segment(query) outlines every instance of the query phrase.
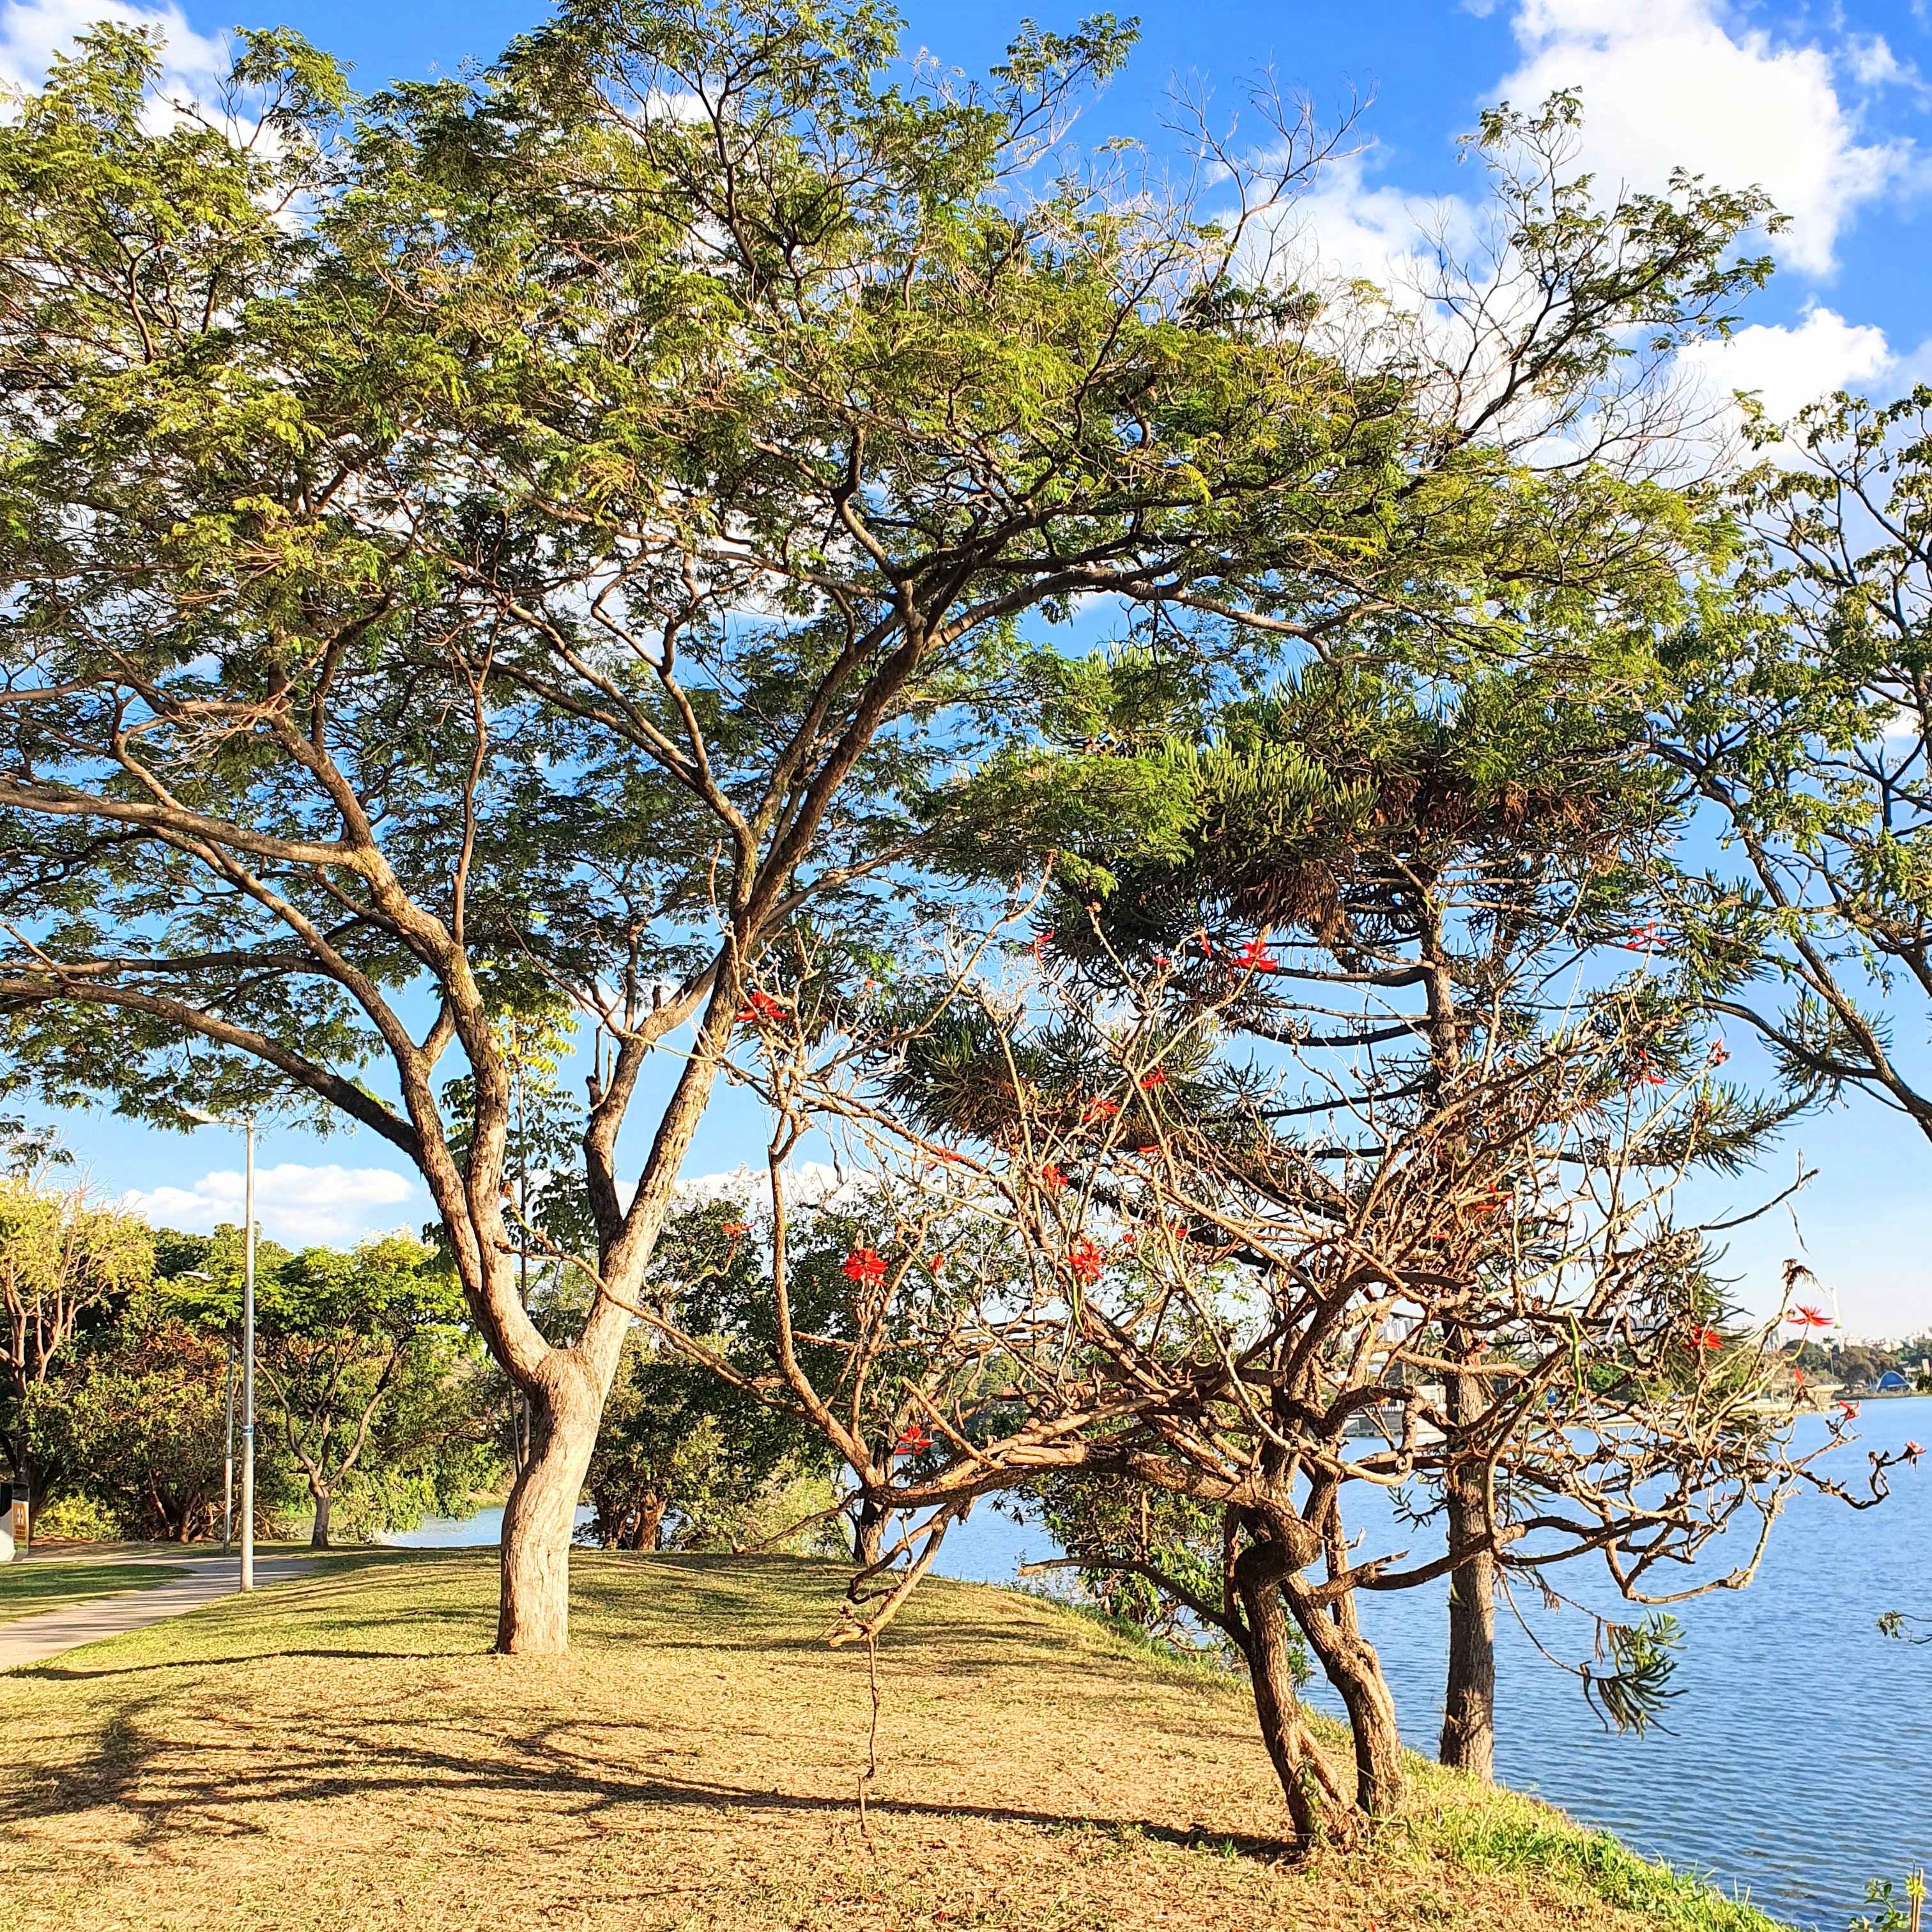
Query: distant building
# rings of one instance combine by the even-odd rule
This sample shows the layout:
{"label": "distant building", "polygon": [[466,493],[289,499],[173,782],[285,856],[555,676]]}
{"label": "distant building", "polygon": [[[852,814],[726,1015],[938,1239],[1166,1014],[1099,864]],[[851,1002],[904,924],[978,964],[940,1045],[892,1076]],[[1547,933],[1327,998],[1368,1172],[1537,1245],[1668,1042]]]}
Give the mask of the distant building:
{"label": "distant building", "polygon": [[1871,1386],[1874,1393],[1885,1394],[1910,1392],[1912,1384],[1905,1376],[1895,1370],[1887,1370],[1876,1378]]}

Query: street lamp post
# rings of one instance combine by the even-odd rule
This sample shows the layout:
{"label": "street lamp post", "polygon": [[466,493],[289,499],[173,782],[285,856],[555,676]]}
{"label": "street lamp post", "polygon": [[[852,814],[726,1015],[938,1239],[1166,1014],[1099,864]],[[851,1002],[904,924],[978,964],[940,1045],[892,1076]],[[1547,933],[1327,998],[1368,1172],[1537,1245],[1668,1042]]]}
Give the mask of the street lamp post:
{"label": "street lamp post", "polygon": [[[226,1335],[226,1371],[225,1391],[225,1426],[223,1556],[231,1554],[234,1499],[236,1350],[234,1332],[231,1327]],[[186,1277],[212,1283],[213,1277],[207,1270],[186,1270]]]}
{"label": "street lamp post", "polygon": [[232,1552],[234,1496],[236,1403],[236,1342],[232,1330],[226,1338],[227,1360],[224,1467],[224,1502],[222,1552],[225,1557]]}
{"label": "street lamp post", "polygon": [[[244,1268],[242,1349],[242,1460],[241,1509],[240,1588],[245,1592],[254,1588],[254,1388],[255,1215],[254,1212],[255,1120],[252,1114],[238,1121],[224,1119],[197,1108],[187,1108],[187,1116],[199,1124],[240,1126],[244,1132],[245,1156],[244,1200]],[[225,1518],[224,1552],[228,1549],[231,1519]],[[232,1392],[230,1404],[230,1480],[232,1484]]]}

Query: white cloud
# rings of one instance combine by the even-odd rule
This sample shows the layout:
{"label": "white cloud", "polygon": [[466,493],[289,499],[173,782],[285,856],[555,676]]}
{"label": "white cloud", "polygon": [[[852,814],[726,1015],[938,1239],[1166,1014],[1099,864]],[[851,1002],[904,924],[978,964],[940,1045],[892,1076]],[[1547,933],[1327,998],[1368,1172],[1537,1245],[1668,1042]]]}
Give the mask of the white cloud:
{"label": "white cloud", "polygon": [[[688,1207],[725,1200],[768,1211],[772,1198],[769,1170],[762,1167],[755,1171],[746,1164],[730,1172],[680,1179],[676,1186],[676,1198],[680,1206]],[[848,1205],[862,1196],[865,1183],[830,1163],[807,1162],[782,1171],[787,1204],[822,1207],[843,1194]]]}
{"label": "white cloud", "polygon": [[[1762,186],[1792,223],[1773,246],[1790,265],[1814,274],[1830,270],[1837,238],[1859,204],[1882,193],[1911,166],[1910,149],[1904,142],[1859,143],[1854,115],[1839,98],[1830,53],[1818,46],[1780,46],[1761,32],[1727,26],[1712,0],[1524,0],[1514,22],[1525,63],[1501,83],[1500,92],[1526,107],[1561,88],[1580,88],[1584,112],[1585,162],[1600,172],[1606,191],[1621,182],[1639,189],[1660,189],[1676,165],[1727,187]],[[1903,76],[1888,49],[1872,42],[1847,50],[1853,78],[1876,83]]]}
{"label": "white cloud", "polygon": [[1438,239],[1458,254],[1467,254],[1477,234],[1477,212],[1460,199],[1417,197],[1391,185],[1370,186],[1366,178],[1369,155],[1360,152],[1343,158],[1322,172],[1312,189],[1294,205],[1292,229],[1280,241],[1298,271],[1321,276],[1361,278],[1399,296],[1431,278],[1429,271]]}
{"label": "white cloud", "polygon": [[1768,414],[1775,419],[1787,419],[1804,406],[1840,388],[1857,388],[1875,376],[1894,377],[1898,366],[1881,328],[1852,324],[1831,309],[1813,306],[1795,326],[1754,324],[1737,331],[1727,340],[1699,344],[1684,351],[1680,360],[1685,371],[1714,401],[1739,391],[1757,393]]}
{"label": "white cloud", "polygon": [[[391,1169],[283,1163],[256,1171],[256,1217],[264,1234],[290,1244],[341,1244],[423,1218],[426,1194],[416,1180]],[[189,1189],[165,1186],[126,1194],[120,1204],[154,1224],[206,1233],[222,1222],[239,1225],[243,1213],[245,1179],[242,1171],[224,1169],[208,1172]],[[395,1211],[412,1202],[418,1204],[406,1212]]]}
{"label": "white cloud", "polygon": [[122,0],[10,0],[0,8],[0,82],[31,89],[42,85],[56,52],[71,53],[75,36],[98,20],[110,20],[134,26],[158,28],[165,38],[164,62],[170,90],[200,97],[207,95],[227,74],[232,62],[224,36],[204,36],[194,31],[178,7],[140,8]]}

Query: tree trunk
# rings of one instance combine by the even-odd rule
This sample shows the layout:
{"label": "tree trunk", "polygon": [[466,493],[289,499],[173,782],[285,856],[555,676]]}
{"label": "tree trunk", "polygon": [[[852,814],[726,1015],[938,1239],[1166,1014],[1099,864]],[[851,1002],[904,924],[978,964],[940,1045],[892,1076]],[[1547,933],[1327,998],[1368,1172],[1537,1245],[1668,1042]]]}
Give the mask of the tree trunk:
{"label": "tree trunk", "polygon": [[1373,1646],[1360,1634],[1348,1598],[1331,1606],[1317,1601],[1308,1586],[1292,1575],[1283,1580],[1282,1590],[1322,1667],[1347,1708],[1353,1738],[1357,1771],[1357,1802],[1360,1811],[1372,1822],[1392,1817],[1401,1809],[1405,1790],[1400,1740],[1394,1700]]}
{"label": "tree trunk", "polygon": [[542,1382],[524,1389],[530,1434],[528,1456],[506,1503],[500,1548],[501,1592],[496,1651],[504,1654],[562,1655],[568,1649],[569,1558],[577,1508],[601,1420],[602,1390],[594,1386],[584,1364],[572,1352],[558,1351],[544,1363]]}
{"label": "tree trunk", "polygon": [[315,1514],[310,1547],[316,1550],[326,1550],[330,1547],[329,1530],[332,1496],[328,1490],[311,1484],[311,1490],[315,1504]]}
{"label": "tree trunk", "polygon": [[1288,1561],[1277,1546],[1258,1542],[1244,1552],[1234,1565],[1234,1578],[1248,1626],[1250,1675],[1258,1726],[1280,1783],[1300,1844],[1306,1846],[1324,1841],[1346,1844],[1355,1836],[1360,1817],[1339,1788],[1307,1730],[1294,1685],[1280,1584]]}
{"label": "tree trunk", "polygon": [[854,1560],[861,1569],[871,1568],[881,1560],[886,1536],[891,1524],[891,1513],[880,1509],[869,1497],[862,1498],[854,1523]]}
{"label": "tree trunk", "polygon": [[34,1528],[44,1498],[36,1493],[25,1412],[25,1399],[22,1396],[20,1403],[22,1418],[14,1454],[14,1480],[23,1501],[27,1504],[27,1538],[19,1553],[24,1556],[30,1552]]}
{"label": "tree trunk", "polygon": [[[1486,1546],[1450,1574],[1447,1684],[1439,1755],[1442,1762],[1490,1783],[1494,1775],[1495,1612],[1496,1560]],[[1447,1490],[1447,1528],[1451,1551],[1481,1541],[1490,1532],[1486,1469],[1460,1460],[1451,1469]],[[1484,1408],[1484,1391],[1479,1376],[1450,1376],[1446,1390],[1452,1423],[1466,1425],[1480,1418]]]}
{"label": "tree trunk", "polygon": [[656,1552],[661,1546],[662,1525],[668,1507],[668,1498],[658,1492],[650,1492],[642,1499],[637,1512],[635,1533],[632,1546],[641,1552]]}

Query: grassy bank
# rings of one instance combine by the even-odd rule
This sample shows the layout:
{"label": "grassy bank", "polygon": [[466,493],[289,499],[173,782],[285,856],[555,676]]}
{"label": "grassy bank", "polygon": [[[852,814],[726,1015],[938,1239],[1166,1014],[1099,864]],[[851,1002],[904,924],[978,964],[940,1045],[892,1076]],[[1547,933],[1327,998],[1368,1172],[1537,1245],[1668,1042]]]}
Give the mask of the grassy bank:
{"label": "grassy bank", "polygon": [[1486,1794],[1418,1764],[1412,1814],[1362,1853],[1282,1862],[1270,1846],[1282,1810],[1241,1694],[1198,1672],[1150,1659],[1086,1619],[1011,1594],[950,1582],[929,1584],[880,1652],[880,1714],[869,1846],[854,1804],[872,1711],[864,1658],[821,1645],[842,1580],[831,1567],[780,1558],[579,1557],[573,1654],[560,1660],[491,1658],[495,1565],[477,1553],[386,1552],[335,1557],[322,1572],[0,1678],[1,1928],[354,1928],[365,1932],[567,1926],[880,1932],[970,1927],[1060,1932],[1393,1931],[1455,1925],[1510,1932],[1767,1932],[1771,1922],[1520,1797]]}

